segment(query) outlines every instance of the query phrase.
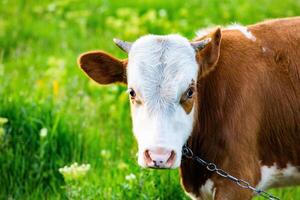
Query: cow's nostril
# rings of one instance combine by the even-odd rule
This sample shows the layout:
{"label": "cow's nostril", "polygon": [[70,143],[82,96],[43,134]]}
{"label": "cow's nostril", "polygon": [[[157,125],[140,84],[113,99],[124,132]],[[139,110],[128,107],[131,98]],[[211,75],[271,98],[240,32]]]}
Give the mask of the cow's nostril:
{"label": "cow's nostril", "polygon": [[174,164],[175,158],[175,151],[162,148],[154,148],[156,149],[146,150],[145,149],[144,155],[144,159],[146,166],[150,167],[161,168],[169,168]]}
{"label": "cow's nostril", "polygon": [[154,160],[153,161],[154,167],[159,167],[160,165],[156,163],[158,162]]}
{"label": "cow's nostril", "polygon": [[144,158],[147,164],[152,162],[152,160],[149,153],[149,150],[146,150],[144,153]]}
{"label": "cow's nostril", "polygon": [[171,166],[174,164],[175,157],[175,153],[172,149],[171,154],[167,161],[167,164]]}

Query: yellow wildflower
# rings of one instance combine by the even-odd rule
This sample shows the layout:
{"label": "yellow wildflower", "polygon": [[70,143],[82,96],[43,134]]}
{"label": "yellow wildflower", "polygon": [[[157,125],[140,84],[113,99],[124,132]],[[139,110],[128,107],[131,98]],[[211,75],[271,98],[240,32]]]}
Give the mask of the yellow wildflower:
{"label": "yellow wildflower", "polygon": [[53,93],[55,97],[57,97],[59,92],[59,84],[57,80],[54,80],[53,83]]}

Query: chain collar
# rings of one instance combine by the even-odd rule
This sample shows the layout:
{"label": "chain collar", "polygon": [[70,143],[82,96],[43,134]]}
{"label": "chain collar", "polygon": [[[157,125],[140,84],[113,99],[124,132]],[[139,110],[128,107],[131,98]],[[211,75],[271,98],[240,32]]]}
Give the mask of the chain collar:
{"label": "chain collar", "polygon": [[227,172],[223,170],[218,168],[215,163],[208,162],[193,154],[193,151],[185,144],[182,149],[182,155],[187,158],[195,161],[203,166],[209,171],[217,173],[220,176],[228,179],[232,181],[242,188],[251,190],[254,193],[267,199],[272,200],[281,200],[277,197],[276,197],[269,193],[263,190],[257,189],[249,184],[250,183],[242,179],[239,179],[231,175]]}

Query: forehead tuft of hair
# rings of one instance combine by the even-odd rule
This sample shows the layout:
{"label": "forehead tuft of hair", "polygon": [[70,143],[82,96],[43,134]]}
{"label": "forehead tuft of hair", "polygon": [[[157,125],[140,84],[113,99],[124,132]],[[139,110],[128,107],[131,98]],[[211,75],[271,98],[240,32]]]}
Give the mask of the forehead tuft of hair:
{"label": "forehead tuft of hair", "polygon": [[132,48],[131,54],[137,53],[135,52],[138,51],[148,50],[153,49],[158,47],[156,46],[161,46],[162,48],[167,46],[175,48],[184,48],[189,49],[187,53],[191,53],[195,50],[192,49],[188,39],[177,34],[171,34],[169,35],[146,35],[141,37],[134,42]]}
{"label": "forehead tuft of hair", "polygon": [[128,64],[128,85],[138,89],[146,105],[148,105],[149,109],[160,110],[172,110],[173,105],[178,99],[181,94],[191,82],[192,79],[195,79],[198,71],[198,67],[195,58],[195,52],[189,41],[185,38],[179,35],[173,34],[175,35],[158,36],[160,35],[147,35],[140,38],[134,42],[129,53]]}

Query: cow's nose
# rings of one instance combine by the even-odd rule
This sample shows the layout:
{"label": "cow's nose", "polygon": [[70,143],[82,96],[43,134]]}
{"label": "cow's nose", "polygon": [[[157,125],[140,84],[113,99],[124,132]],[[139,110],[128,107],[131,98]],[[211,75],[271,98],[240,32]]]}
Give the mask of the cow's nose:
{"label": "cow's nose", "polygon": [[174,163],[175,159],[175,153],[173,150],[169,150],[164,148],[151,148],[153,149],[149,149],[144,152],[144,156],[145,162],[147,167],[156,168],[171,168]]}

